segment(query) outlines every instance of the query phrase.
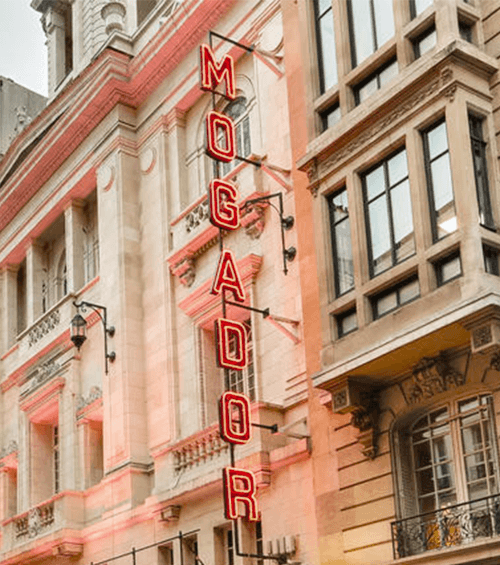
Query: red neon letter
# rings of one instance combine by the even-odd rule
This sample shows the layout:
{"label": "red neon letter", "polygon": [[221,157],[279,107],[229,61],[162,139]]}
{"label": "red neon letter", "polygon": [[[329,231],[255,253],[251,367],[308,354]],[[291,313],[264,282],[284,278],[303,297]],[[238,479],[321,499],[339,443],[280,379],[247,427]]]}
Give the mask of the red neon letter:
{"label": "red neon letter", "polygon": [[[259,513],[256,495],[257,490],[255,477],[251,471],[229,467],[223,468],[223,483],[226,519],[236,520],[240,516],[245,516],[248,521],[259,521]],[[241,514],[238,510],[238,502],[241,502],[245,508],[245,512]]]}
{"label": "red neon letter", "polygon": [[[247,366],[247,348],[246,329],[243,323],[231,320],[221,318],[216,320],[215,325],[216,330],[217,352],[217,360],[220,367],[231,369],[242,370]],[[236,347],[231,350],[231,337],[235,338],[235,343]]]}
{"label": "red neon letter", "polygon": [[238,196],[238,192],[235,186],[231,183],[216,179],[211,181],[209,188],[210,220],[213,225],[219,228],[227,230],[235,230],[239,228],[240,220],[239,208],[236,202]]}
{"label": "red neon letter", "polygon": [[[231,391],[227,391],[222,394],[219,403],[220,435],[227,442],[234,444],[245,444],[250,440],[251,436],[250,411],[250,400],[245,395]],[[235,411],[237,415],[236,420],[232,419]]]}
{"label": "red neon letter", "polygon": [[204,43],[200,47],[200,53],[201,89],[212,91],[225,79],[225,87],[226,97],[232,100],[236,99],[236,86],[234,66],[234,61],[232,57],[226,54],[219,63],[216,62],[214,55],[210,47]]}
{"label": "red neon letter", "polygon": [[[235,127],[232,119],[225,115],[215,111],[210,111],[206,117],[207,153],[214,159],[225,162],[230,162],[235,158],[236,154]],[[224,140],[223,146],[221,143],[222,139],[219,139],[219,132],[221,132]]]}
{"label": "red neon letter", "polygon": [[220,256],[216,273],[210,292],[211,294],[218,295],[222,291],[228,290],[232,292],[235,300],[241,303],[245,302],[245,292],[239,274],[234,256],[232,251],[228,249],[223,249]]}

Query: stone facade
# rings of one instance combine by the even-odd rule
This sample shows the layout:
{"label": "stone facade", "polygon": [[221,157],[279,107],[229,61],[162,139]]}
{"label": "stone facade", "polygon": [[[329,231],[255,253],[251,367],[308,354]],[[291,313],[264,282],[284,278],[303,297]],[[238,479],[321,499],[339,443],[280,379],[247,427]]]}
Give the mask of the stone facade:
{"label": "stone facade", "polygon": [[[288,275],[284,275],[280,219],[274,207],[263,204],[244,211],[241,230],[225,235],[224,244],[234,252],[250,306],[271,311],[266,319],[255,311],[231,308],[230,317],[246,324],[251,362],[245,371],[231,373],[226,384],[215,360],[214,320],[221,315],[221,299],[209,293],[218,258],[218,234],[207,218],[206,190],[215,171],[204,151],[204,119],[213,97],[199,89],[198,48],[212,30],[263,51],[253,55],[215,38],[216,56],[231,51],[236,61],[238,106],[233,106],[240,149],[248,160],[224,165],[223,176],[236,182],[242,202],[267,194],[282,194],[285,216],[295,215],[293,191],[288,178],[291,166],[287,87],[283,64],[283,28],[280,1],[193,0],[188,2],[131,0],[118,2],[32,0],[32,6],[41,13],[49,50],[49,105],[17,137],[0,162],[1,205],[0,286],[0,448],[0,563],[103,563],[125,553],[120,563],[258,563],[256,558],[235,556],[231,525],[223,516],[222,469],[229,461],[229,449],[217,430],[217,399],[226,385],[252,397],[252,421],[267,427],[254,427],[252,442],[236,449],[236,464],[256,473],[261,522],[240,527],[241,547],[246,553],[271,552],[302,562],[316,562],[313,496],[298,261],[287,263]],[[117,354],[105,372],[103,310],[79,309],[87,324],[87,339],[78,351],[70,340],[70,323],[81,301],[103,306],[114,334],[108,336],[108,351]],[[285,235],[287,249],[297,244],[293,227]],[[223,100],[216,100],[217,109],[230,112]]]}

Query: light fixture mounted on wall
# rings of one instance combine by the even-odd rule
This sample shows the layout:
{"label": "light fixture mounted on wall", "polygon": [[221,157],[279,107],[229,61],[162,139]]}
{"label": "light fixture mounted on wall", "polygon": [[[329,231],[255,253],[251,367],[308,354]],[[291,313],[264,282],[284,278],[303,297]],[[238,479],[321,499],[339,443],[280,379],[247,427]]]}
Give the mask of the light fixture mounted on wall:
{"label": "light fixture mounted on wall", "polygon": [[108,360],[112,362],[116,359],[116,355],[114,351],[108,352],[108,336],[113,337],[115,333],[115,327],[107,325],[107,311],[106,307],[85,301],[78,302],[72,302],[78,311],[71,321],[71,340],[78,350],[78,352],[87,338],[86,331],[87,323],[79,311],[86,312],[88,308],[92,309],[99,317],[103,325],[104,331],[105,374],[108,374]]}

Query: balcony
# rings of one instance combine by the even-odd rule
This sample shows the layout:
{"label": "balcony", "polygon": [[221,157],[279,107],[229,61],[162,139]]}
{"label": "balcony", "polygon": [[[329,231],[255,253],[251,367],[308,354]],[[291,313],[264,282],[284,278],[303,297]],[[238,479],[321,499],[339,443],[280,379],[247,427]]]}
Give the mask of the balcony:
{"label": "balcony", "polygon": [[391,527],[394,559],[399,559],[423,553],[427,551],[439,549],[454,548],[500,536],[500,495],[499,494],[447,507],[442,509],[401,520],[392,522]]}

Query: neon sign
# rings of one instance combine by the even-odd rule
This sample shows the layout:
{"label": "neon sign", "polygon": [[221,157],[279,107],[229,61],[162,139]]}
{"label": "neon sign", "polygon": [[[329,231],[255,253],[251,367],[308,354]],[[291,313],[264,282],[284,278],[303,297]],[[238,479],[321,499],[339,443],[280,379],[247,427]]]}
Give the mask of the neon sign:
{"label": "neon sign", "polygon": [[[257,485],[254,474],[248,470],[236,468],[232,457],[232,466],[223,469],[223,484],[225,515],[226,519],[233,520],[243,517],[250,521],[258,521],[260,516],[256,495]],[[224,315],[215,321],[217,364],[226,370],[242,370],[248,366],[247,341],[247,331],[244,323],[226,318],[224,309]],[[250,400],[245,395],[228,390],[221,395],[219,403],[219,421],[221,437],[233,446],[246,444],[251,439]],[[231,231],[237,230],[240,225],[240,211],[237,203],[238,191],[232,183],[216,179],[209,184],[208,195],[211,223],[220,229]],[[236,86],[233,57],[225,55],[218,63],[210,46],[200,45],[200,89],[213,92],[224,83],[226,99],[234,100],[236,96]],[[206,115],[206,151],[215,161],[230,162],[237,156],[237,148],[234,121],[228,116],[213,110]],[[246,295],[233,252],[222,247],[210,294],[220,295],[225,305],[225,292],[231,292],[236,305],[245,303]]]}

